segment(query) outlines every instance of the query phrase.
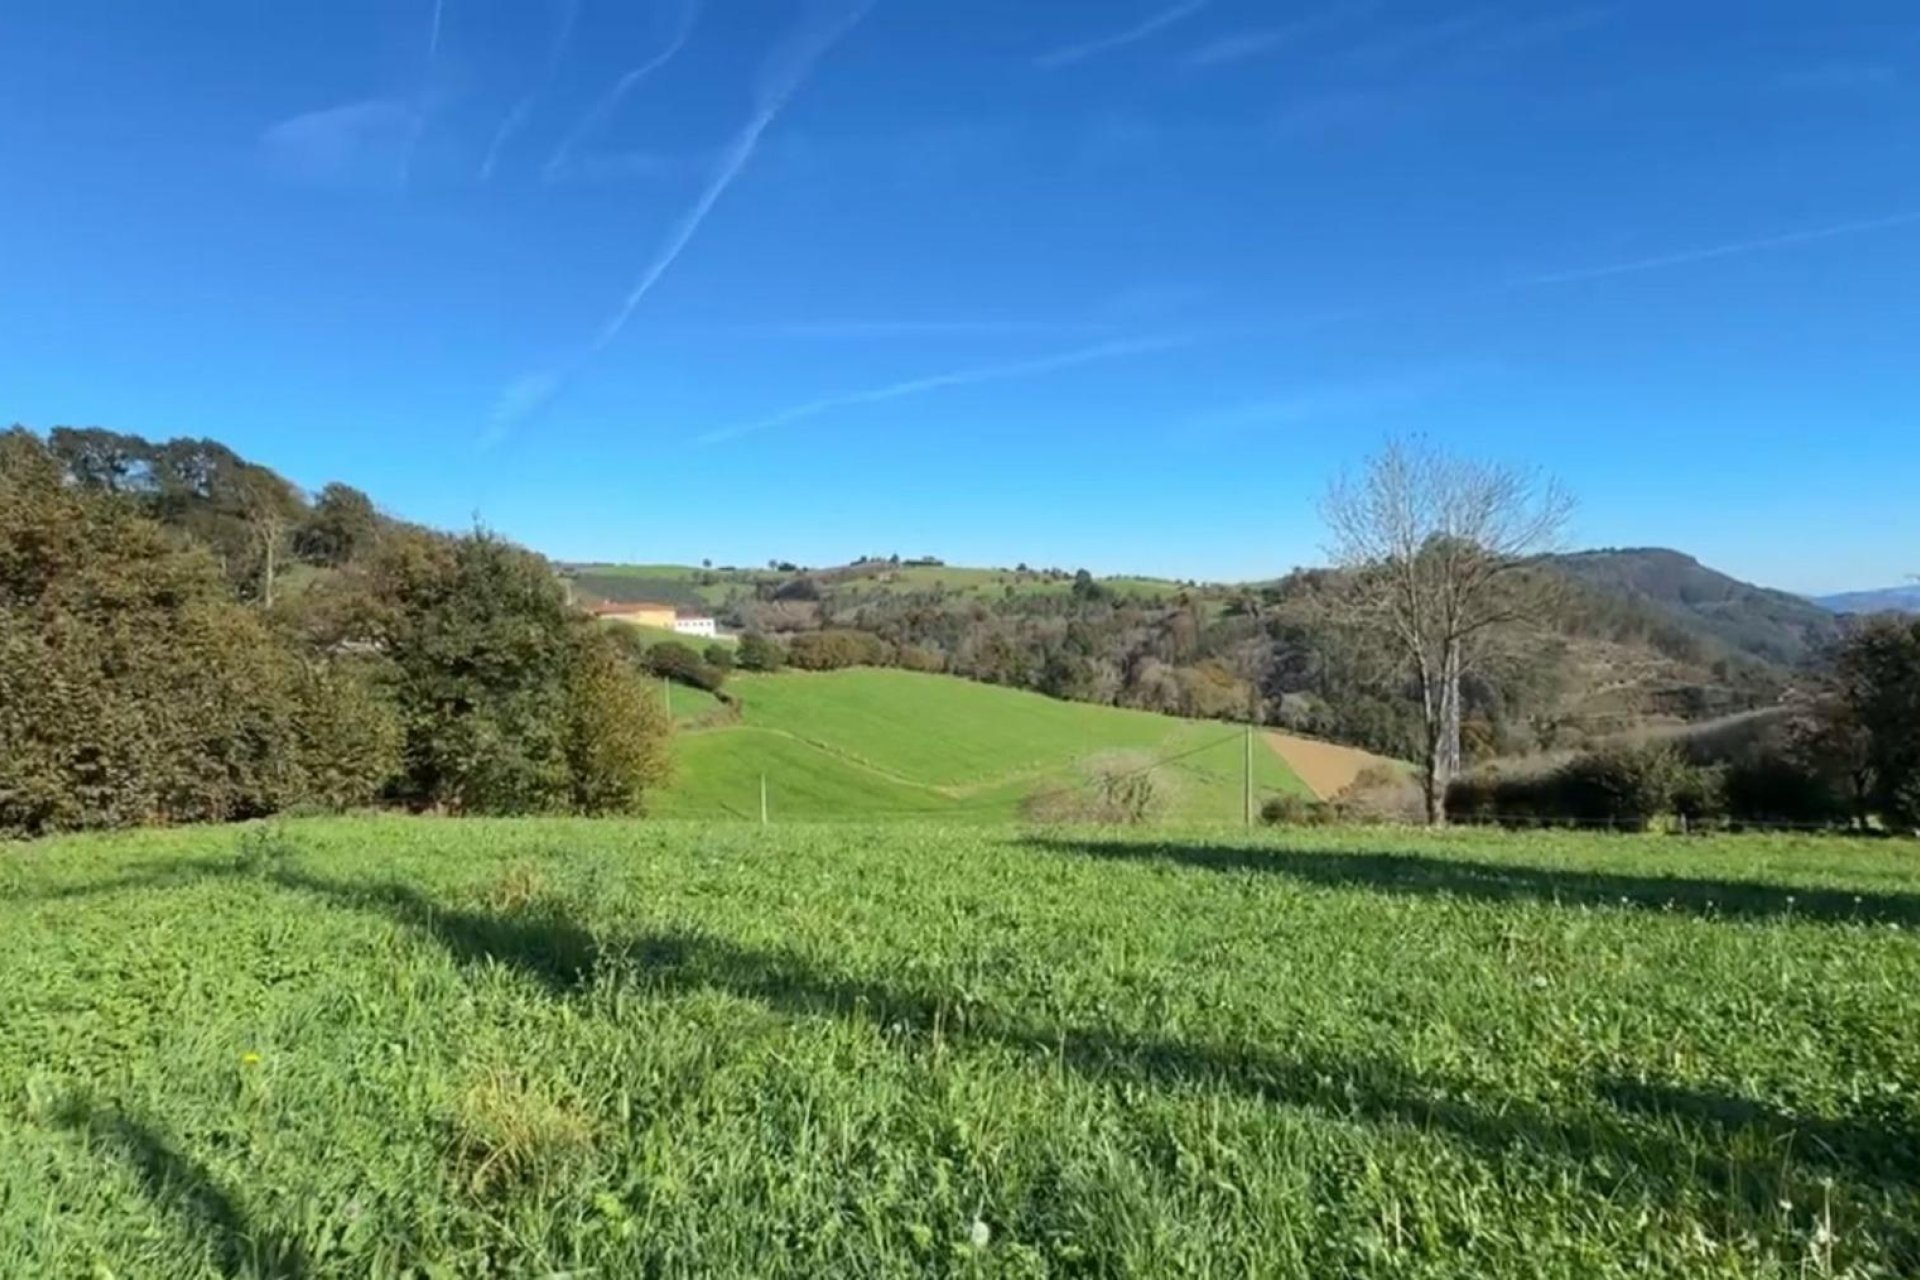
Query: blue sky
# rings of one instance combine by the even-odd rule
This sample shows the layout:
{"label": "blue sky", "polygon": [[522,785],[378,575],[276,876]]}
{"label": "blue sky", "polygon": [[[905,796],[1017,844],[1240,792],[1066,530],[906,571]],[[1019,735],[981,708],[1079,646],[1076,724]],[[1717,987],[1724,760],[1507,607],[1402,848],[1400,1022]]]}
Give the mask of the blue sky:
{"label": "blue sky", "polygon": [[1881,585],[1920,569],[1920,17],[1910,0],[1463,1],[979,0],[327,0],[27,0],[1,7],[0,418],[218,437],[309,485],[344,478],[403,515],[457,528],[475,519],[560,558],[828,562],[871,551],[1215,578],[1268,575],[1320,557],[1316,500],[1333,472],[1397,431],[1559,474],[1579,496],[1578,544],[1670,544],[1743,576],[1803,591]]}

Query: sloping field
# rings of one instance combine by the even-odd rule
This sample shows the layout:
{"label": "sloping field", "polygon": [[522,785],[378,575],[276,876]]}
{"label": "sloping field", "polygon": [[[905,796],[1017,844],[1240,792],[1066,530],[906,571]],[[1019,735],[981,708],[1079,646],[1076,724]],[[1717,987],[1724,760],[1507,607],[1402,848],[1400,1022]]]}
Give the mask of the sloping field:
{"label": "sloping field", "polygon": [[65,839],[0,849],[0,1269],[6,1277],[718,1276],[1800,1277],[1920,1275],[1920,869],[1910,844],[1838,839],[1593,837],[1367,831],[1136,838],[895,824],[842,826],[380,818]]}
{"label": "sloping field", "polygon": [[1392,765],[1391,761],[1360,749],[1277,731],[1267,731],[1264,738],[1269,746],[1319,799],[1328,800],[1347,788],[1366,770],[1381,765]]}
{"label": "sloping field", "polygon": [[[1239,821],[1245,753],[1242,731],[1230,725],[1064,701],[949,677],[880,669],[738,677],[729,687],[744,711],[741,724],[685,733],[675,746],[680,778],[655,806],[661,814],[684,816],[758,815],[760,776],[767,775],[771,808],[782,816],[828,818],[895,813],[1003,820],[1016,814],[1023,798],[1037,791],[1087,786],[1089,768],[1102,760],[1121,768],[1151,768],[1169,795],[1170,815],[1194,821]],[[1252,753],[1256,797],[1305,788],[1276,754],[1261,749]]]}

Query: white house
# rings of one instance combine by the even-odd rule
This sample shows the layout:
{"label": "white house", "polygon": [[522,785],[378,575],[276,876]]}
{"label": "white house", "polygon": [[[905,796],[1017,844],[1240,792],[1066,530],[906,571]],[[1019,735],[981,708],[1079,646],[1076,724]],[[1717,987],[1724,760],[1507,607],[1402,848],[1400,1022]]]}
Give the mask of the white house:
{"label": "white house", "polygon": [[680,634],[701,637],[716,637],[715,619],[709,616],[696,615],[684,613],[676,613],[672,626],[673,631]]}

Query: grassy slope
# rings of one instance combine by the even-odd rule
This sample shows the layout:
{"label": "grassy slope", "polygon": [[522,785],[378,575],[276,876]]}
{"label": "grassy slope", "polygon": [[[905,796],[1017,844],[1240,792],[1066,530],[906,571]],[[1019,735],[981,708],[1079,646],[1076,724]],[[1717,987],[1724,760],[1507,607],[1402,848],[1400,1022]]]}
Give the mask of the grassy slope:
{"label": "grassy slope", "polygon": [[[902,826],[807,828],[381,818],[288,823],[273,837],[226,828],[59,840],[0,854],[0,1275],[712,1274],[717,1275],[1894,1275],[1920,1267],[1920,870],[1905,844],[1303,832],[1249,844],[1161,836],[1145,842]],[[984,1251],[966,1243],[976,1214],[990,1234]]]}
{"label": "grassy slope", "polygon": [[[786,816],[843,817],[899,812],[999,819],[1014,814],[1022,797],[1037,789],[1081,784],[1079,766],[1092,756],[1123,750],[1154,759],[1193,752],[1165,769],[1178,817],[1223,821],[1239,817],[1243,747],[1234,726],[1048,699],[1039,695],[951,678],[899,671],[860,669],[840,672],[737,677],[729,686],[744,708],[744,724],[683,735],[677,747],[681,779],[658,803],[663,814],[714,816],[758,810],[759,776],[767,773],[775,807]],[[1261,794],[1305,788],[1273,753],[1262,748],[1254,753],[1256,790]]]}

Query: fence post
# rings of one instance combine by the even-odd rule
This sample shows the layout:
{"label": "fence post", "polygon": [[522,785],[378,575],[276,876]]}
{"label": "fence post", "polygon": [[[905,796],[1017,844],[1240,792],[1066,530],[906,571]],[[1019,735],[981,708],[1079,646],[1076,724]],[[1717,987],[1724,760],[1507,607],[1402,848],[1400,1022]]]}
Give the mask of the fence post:
{"label": "fence post", "polygon": [[769,824],[767,781],[766,776],[763,772],[760,776],[760,823],[764,826]]}

